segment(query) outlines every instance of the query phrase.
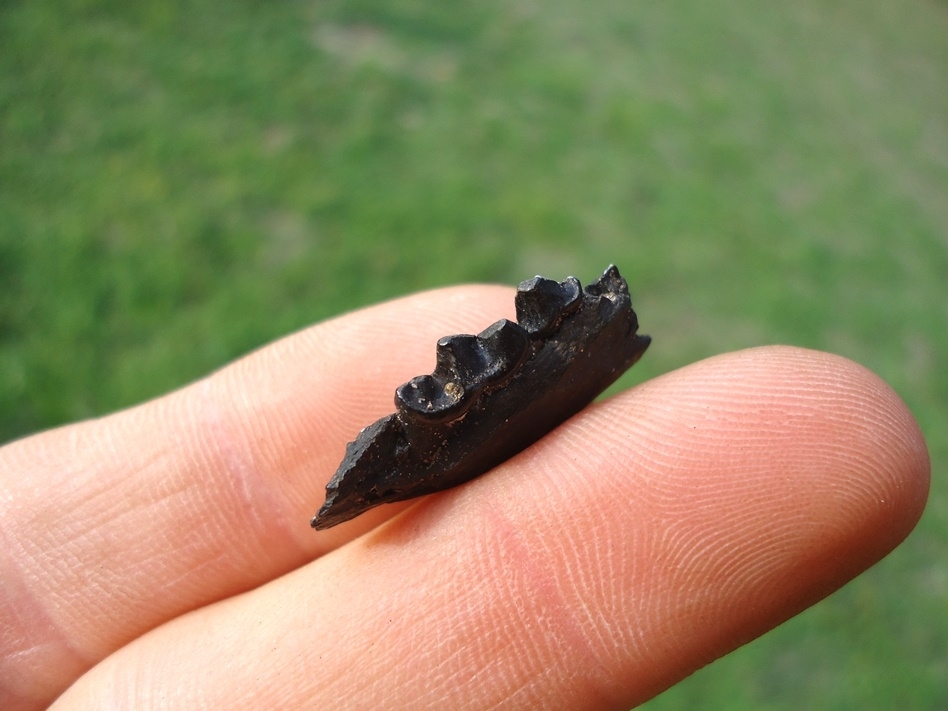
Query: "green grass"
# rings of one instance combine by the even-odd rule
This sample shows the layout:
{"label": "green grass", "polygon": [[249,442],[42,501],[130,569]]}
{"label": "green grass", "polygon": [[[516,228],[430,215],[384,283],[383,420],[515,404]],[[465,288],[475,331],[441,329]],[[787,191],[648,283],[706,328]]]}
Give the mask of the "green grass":
{"label": "green grass", "polygon": [[746,0],[668,3],[491,1],[463,4],[413,0],[346,0],[210,3],[7,0],[0,13],[0,440],[119,408],[178,386],[280,335],[341,311],[422,288],[470,280],[514,283],[535,273],[588,280],[612,261],[628,276],[643,325],[656,343],[625,384],[723,350],[777,341],[841,352],[881,373],[909,402],[929,436],[935,477],[932,501],[919,529],[893,556],[821,605],[665,693],[647,708],[812,709],[948,709],[948,489],[941,479],[948,452],[948,5],[937,0],[756,3]]}

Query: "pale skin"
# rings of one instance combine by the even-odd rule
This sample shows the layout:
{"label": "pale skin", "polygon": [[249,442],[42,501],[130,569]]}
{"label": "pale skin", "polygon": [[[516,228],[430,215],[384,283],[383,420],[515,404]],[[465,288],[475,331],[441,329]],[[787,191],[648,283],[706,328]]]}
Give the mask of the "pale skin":
{"label": "pale skin", "polygon": [[900,398],[874,374],[841,357],[782,346],[725,354],[664,375],[587,409],[526,451],[470,484],[414,502],[380,507],[350,522],[318,534],[307,526],[346,447],[362,426],[391,411],[394,387],[434,366],[434,342],[443,334],[480,331],[500,317],[513,318],[513,290],[474,285],[425,293],[347,315],[283,339],[186,388],[127,411],[35,435],[0,448],[0,708],[11,709],[355,708],[392,709],[627,709],[653,696],[703,665],[754,638],[820,599],[887,554],[909,533],[921,514],[929,487],[929,458],[921,432]]}

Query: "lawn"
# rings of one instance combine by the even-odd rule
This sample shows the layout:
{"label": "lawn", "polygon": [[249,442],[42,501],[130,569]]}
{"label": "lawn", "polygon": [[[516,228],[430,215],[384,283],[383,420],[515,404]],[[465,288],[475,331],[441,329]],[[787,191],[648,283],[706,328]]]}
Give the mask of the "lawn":
{"label": "lawn", "polygon": [[931,502],[918,530],[886,561],[803,615],[697,674],[647,705],[647,709],[948,709],[948,486],[942,479],[948,446],[948,6],[943,0],[806,0],[782,4],[727,0],[644,3],[615,0],[452,3],[416,0],[342,0],[214,3],[6,0],[0,14],[0,441],[120,408],[179,386],[272,339],[337,313],[415,290],[464,281],[516,282],[535,274],[589,280],[614,261],[629,280],[642,326],[656,341],[622,386],[725,350],[778,342],[836,351],[877,371],[908,401],[929,437],[934,478]]}

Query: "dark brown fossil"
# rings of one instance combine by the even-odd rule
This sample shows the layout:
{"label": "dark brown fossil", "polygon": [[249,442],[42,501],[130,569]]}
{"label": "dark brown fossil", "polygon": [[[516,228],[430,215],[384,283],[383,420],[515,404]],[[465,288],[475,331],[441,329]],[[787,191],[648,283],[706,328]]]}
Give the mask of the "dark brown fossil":
{"label": "dark brown fossil", "polygon": [[529,446],[592,401],[643,355],[651,338],[637,334],[638,324],[626,283],[615,266],[610,266],[596,282],[583,289],[575,276],[560,282],[539,277],[520,283],[515,301],[518,324],[503,318],[477,335],[451,335],[438,340],[436,368],[432,374],[419,376],[400,386],[395,393],[396,411],[363,429],[347,447],[344,459],[326,487],[327,499],[310,524],[320,531],[353,518],[380,504],[404,500],[450,488],[480,475]]}

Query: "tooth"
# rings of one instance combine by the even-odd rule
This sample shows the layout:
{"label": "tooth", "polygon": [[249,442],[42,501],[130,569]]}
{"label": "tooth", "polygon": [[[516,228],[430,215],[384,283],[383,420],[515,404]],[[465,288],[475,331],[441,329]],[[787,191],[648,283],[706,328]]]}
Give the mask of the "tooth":
{"label": "tooth", "polygon": [[470,401],[465,402],[465,389],[454,381],[445,381],[435,375],[421,375],[397,388],[395,398],[396,408],[405,418],[433,423],[440,422],[455,418],[464,412]]}
{"label": "tooth", "polygon": [[609,298],[619,295],[628,295],[628,288],[626,280],[620,275],[615,265],[609,265],[597,281],[591,284],[586,287],[586,293],[596,296],[605,296]]}
{"label": "tooth", "polygon": [[452,335],[440,339],[437,344],[437,362],[435,374],[441,376],[445,381],[452,380],[459,380],[464,386],[474,386],[485,368],[484,356],[480,341],[476,336],[468,335]]}
{"label": "tooth", "polygon": [[579,281],[573,276],[562,282],[558,282],[538,276],[520,284],[515,301],[518,323],[535,338],[548,336],[555,332],[564,318],[579,308],[583,294]]}
{"label": "tooth", "polygon": [[483,375],[485,382],[491,385],[496,385],[510,376],[527,354],[529,343],[529,336],[522,326],[506,319],[501,319],[480,333],[478,337],[485,355],[485,362],[489,364]]}

